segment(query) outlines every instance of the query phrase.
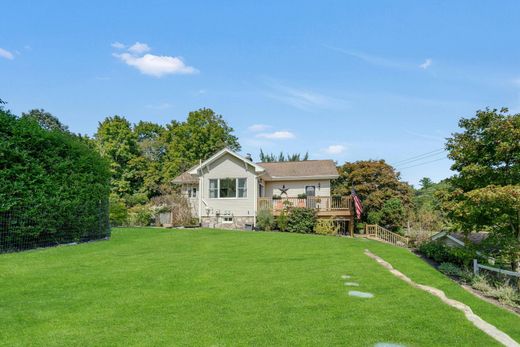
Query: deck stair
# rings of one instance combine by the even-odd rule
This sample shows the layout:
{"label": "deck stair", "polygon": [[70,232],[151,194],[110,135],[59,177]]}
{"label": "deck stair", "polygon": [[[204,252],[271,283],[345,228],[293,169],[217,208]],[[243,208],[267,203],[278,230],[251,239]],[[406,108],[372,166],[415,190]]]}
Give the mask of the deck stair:
{"label": "deck stair", "polygon": [[365,228],[365,236],[368,238],[389,243],[397,246],[404,247],[408,247],[409,241],[407,237],[402,236],[376,224],[367,224]]}

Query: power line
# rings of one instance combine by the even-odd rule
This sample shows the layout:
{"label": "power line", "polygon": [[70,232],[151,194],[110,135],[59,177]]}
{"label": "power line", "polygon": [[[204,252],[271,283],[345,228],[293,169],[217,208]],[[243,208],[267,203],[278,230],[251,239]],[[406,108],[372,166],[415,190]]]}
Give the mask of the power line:
{"label": "power line", "polygon": [[445,157],[444,158],[440,158],[438,159],[425,162],[409,166],[400,168],[398,168],[398,170],[402,170],[415,167],[424,165],[439,161],[449,159]]}
{"label": "power line", "polygon": [[434,157],[438,157],[440,154],[442,157],[446,157],[445,156],[443,152],[438,152],[440,153],[435,153],[423,156],[422,157],[411,160],[405,161],[407,162],[402,162],[401,164],[397,164],[396,167],[407,165],[409,165],[415,162]]}
{"label": "power line", "polygon": [[392,164],[396,165],[400,165],[415,161],[420,160],[424,158],[434,156],[438,154],[440,154],[446,150],[442,148],[440,149],[435,150],[421,154],[405,159],[401,160]]}

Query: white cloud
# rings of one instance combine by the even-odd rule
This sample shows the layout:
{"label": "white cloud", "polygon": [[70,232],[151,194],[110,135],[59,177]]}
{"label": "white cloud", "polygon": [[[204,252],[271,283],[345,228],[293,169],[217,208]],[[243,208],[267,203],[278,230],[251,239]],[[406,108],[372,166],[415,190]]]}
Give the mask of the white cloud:
{"label": "white cloud", "polygon": [[271,126],[263,124],[254,124],[250,126],[249,125],[248,130],[251,132],[259,132],[268,130]]}
{"label": "white cloud", "polygon": [[[169,74],[191,74],[196,73],[199,71],[193,67],[186,65],[180,57],[170,56],[162,56],[146,53],[148,54],[142,54],[151,50],[148,44],[137,42],[126,50],[128,52],[120,53],[113,53],[113,56],[118,58],[128,65],[134,67],[144,74],[159,77]],[[113,47],[127,47],[124,45],[117,42],[112,44]]]}
{"label": "white cloud", "polygon": [[115,41],[117,42],[115,42],[110,45],[114,48],[118,49],[122,49],[127,48],[125,47],[127,46],[122,43]]}
{"label": "white cloud", "polygon": [[14,58],[14,57],[13,53],[9,51],[2,48],[0,48],[0,57],[2,57],[6,59],[13,60]]}
{"label": "white cloud", "polygon": [[425,60],[424,63],[420,64],[419,67],[423,69],[425,69],[429,68],[432,64],[433,63],[432,59],[429,58]]}
{"label": "white cloud", "polygon": [[276,132],[268,133],[261,133],[255,136],[259,138],[272,139],[283,139],[281,140],[287,139],[291,139],[295,138],[295,136],[292,132],[288,131],[274,131]]}
{"label": "white cloud", "polygon": [[145,43],[136,42],[136,43],[129,47],[128,50],[130,52],[137,55],[141,55],[142,54],[150,51],[152,49]]}
{"label": "white cloud", "polygon": [[345,146],[340,144],[335,144],[337,145],[331,145],[326,148],[325,149],[324,151],[329,154],[334,155],[338,155],[343,153],[346,151],[346,147]]}

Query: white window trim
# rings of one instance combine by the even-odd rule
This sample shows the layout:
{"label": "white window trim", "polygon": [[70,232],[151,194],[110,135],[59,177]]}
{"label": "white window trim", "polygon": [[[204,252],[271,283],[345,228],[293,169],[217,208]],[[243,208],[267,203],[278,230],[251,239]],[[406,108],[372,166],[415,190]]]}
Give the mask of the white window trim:
{"label": "white window trim", "polygon": [[[231,216],[223,216],[222,219],[222,224],[233,224],[234,222],[234,218]],[[226,218],[230,218],[231,219],[230,221],[226,221]]]}
{"label": "white window trim", "polygon": [[[247,177],[226,177],[224,178],[209,178],[208,185],[208,197],[209,199],[213,199],[232,200],[232,199],[239,200],[247,200],[248,198],[248,181]],[[236,181],[236,196],[234,197],[220,197],[220,180],[223,179],[235,179]],[[245,188],[246,196],[244,197],[240,197],[238,196],[239,184],[238,186],[239,179],[245,179]],[[209,181],[213,180],[217,180],[217,197],[211,197],[211,186],[209,182]]]}

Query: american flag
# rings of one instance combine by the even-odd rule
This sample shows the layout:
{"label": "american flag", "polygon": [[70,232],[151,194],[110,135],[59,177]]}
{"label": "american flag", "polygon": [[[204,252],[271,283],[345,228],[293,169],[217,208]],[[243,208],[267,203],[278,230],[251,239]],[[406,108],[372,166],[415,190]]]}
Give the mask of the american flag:
{"label": "american flag", "polygon": [[353,199],[354,203],[355,211],[357,219],[360,220],[363,211],[363,207],[361,201],[356,193],[354,188],[352,186],[351,191],[351,195]]}

